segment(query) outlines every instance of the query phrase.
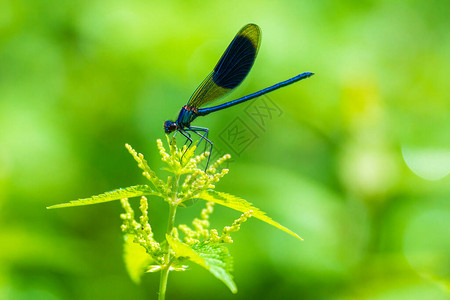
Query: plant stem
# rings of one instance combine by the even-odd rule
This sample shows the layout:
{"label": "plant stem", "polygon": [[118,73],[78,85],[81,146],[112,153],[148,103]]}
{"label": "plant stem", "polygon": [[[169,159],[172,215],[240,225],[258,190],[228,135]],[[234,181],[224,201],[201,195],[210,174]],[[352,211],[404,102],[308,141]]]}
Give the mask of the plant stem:
{"label": "plant stem", "polygon": [[[164,300],[166,291],[167,283],[170,267],[170,245],[166,240],[165,248],[166,254],[164,258],[165,267],[161,269],[161,273],[158,300]],[[178,183],[180,176],[178,175],[172,187],[173,189],[173,194],[172,203],[169,202],[169,207],[170,207],[168,224],[167,228],[166,235],[171,235],[174,227],[176,211],[178,204],[176,203],[176,199],[178,188]]]}
{"label": "plant stem", "polygon": [[160,284],[159,289],[159,293],[158,300],[164,300],[165,298],[166,289],[167,285],[167,281],[169,272],[170,266],[167,266],[167,267],[161,270]]}

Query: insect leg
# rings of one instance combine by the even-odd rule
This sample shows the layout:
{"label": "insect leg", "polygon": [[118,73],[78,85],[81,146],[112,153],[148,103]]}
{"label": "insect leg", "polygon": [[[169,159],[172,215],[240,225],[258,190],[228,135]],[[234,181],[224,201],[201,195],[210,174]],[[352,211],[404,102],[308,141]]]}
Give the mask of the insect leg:
{"label": "insect leg", "polygon": [[191,146],[193,142],[192,137],[191,139],[191,134],[189,132],[180,129],[180,130],[176,131],[178,132],[179,131],[185,138],[186,136],[186,140],[183,146],[187,144],[189,141],[189,143],[186,149],[183,153],[181,157],[181,161],[182,160],[185,154]]}
{"label": "insect leg", "polygon": [[[200,127],[191,126],[190,129],[195,132],[201,137],[200,141],[197,143],[197,147],[200,144],[203,139],[208,140],[209,130],[208,128]],[[199,132],[204,132],[203,136],[197,133]]]}
{"label": "insect leg", "polygon": [[[213,145],[212,141],[211,141],[207,138],[208,132],[209,134],[209,129],[200,127],[190,127],[189,129],[185,129],[193,132],[196,134],[201,137],[201,138],[197,145],[204,139],[206,142],[210,144],[210,149],[208,158],[205,170],[206,173],[207,168],[208,168],[211,156],[212,155]],[[204,134],[203,135],[198,132],[204,132]]]}

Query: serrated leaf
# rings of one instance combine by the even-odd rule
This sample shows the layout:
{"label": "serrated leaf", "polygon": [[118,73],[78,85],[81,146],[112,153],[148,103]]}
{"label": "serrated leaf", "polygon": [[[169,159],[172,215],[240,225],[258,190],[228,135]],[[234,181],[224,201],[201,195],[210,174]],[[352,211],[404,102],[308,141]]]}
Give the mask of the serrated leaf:
{"label": "serrated leaf", "polygon": [[303,240],[301,237],[287,228],[276,222],[266,215],[266,213],[255,207],[249,202],[241,198],[226,193],[220,192],[210,191],[204,191],[198,194],[195,198],[203,199],[209,202],[213,202],[223,206],[225,206],[244,213],[252,210],[252,217],[257,218],[271,225],[288,233],[301,240]]}
{"label": "serrated leaf", "polygon": [[126,198],[136,197],[148,195],[160,195],[153,191],[149,186],[145,185],[130,186],[132,187],[122,188],[118,189],[88,198],[70,201],[69,203],[58,204],[46,208],[48,209],[61,208],[66,207],[79,206],[96,204]]}
{"label": "serrated leaf", "polygon": [[197,245],[193,248],[186,244],[168,235],[165,235],[169,244],[174,252],[176,257],[183,257],[203,267],[220,280],[230,289],[232,293],[237,293],[237,288],[230,273],[231,269],[231,256],[229,255],[228,248],[222,245],[217,245],[213,246],[208,244],[203,244]]}
{"label": "serrated leaf", "polygon": [[146,252],[144,248],[138,244],[133,242],[134,238],[134,235],[129,234],[125,236],[124,247],[124,256],[123,256],[127,271],[130,277],[136,284],[140,284],[142,274],[146,272],[148,267],[153,261],[150,255]]}
{"label": "serrated leaf", "polygon": [[[237,289],[230,273],[231,273],[233,266],[233,261],[228,248],[223,244],[216,244],[203,243],[192,246],[195,251],[203,258],[204,258],[207,264],[210,268],[209,271],[215,276],[225,282],[225,283],[230,289],[233,293],[237,293]],[[230,286],[234,286],[234,292],[233,290]]]}

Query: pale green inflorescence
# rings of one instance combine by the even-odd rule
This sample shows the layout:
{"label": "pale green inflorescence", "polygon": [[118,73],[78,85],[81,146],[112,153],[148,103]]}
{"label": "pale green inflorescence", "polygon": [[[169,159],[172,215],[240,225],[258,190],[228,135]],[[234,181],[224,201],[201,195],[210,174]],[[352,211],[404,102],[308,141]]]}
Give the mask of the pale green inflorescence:
{"label": "pale green inflorescence", "polygon": [[134,212],[129,203],[127,198],[121,199],[121,204],[125,211],[120,217],[123,219],[123,224],[121,228],[124,233],[134,236],[134,242],[140,245],[145,248],[146,252],[157,262],[162,262],[161,258],[162,250],[159,243],[153,238],[153,234],[152,229],[148,221],[148,202],[146,197],[142,196],[141,199],[140,211],[141,211],[140,223],[134,219]]}
{"label": "pale green inflorescence", "polygon": [[[231,238],[231,233],[236,232],[240,230],[240,225],[246,221],[250,217],[253,212],[249,211],[243,214],[237,219],[233,223],[231,226],[225,226],[223,229],[221,237],[216,229],[209,229],[210,224],[208,220],[210,215],[213,211],[214,203],[212,202],[207,202],[206,207],[202,210],[200,218],[195,218],[192,223],[193,229],[185,224],[178,225],[178,229],[183,232],[185,236],[184,241],[186,244],[191,245],[202,242],[207,243],[233,243],[233,240]],[[179,231],[175,230],[177,235],[178,237],[178,232]]]}
{"label": "pale green inflorescence", "polygon": [[[171,205],[184,206],[183,203],[196,197],[202,192],[214,189],[217,182],[228,173],[228,169],[216,170],[231,156],[227,154],[217,160],[205,172],[197,165],[207,158],[209,152],[194,156],[195,147],[178,149],[176,145],[168,139],[169,145],[169,154],[165,149],[161,140],[157,140],[157,146],[163,162],[167,164],[166,170],[173,174],[167,178],[166,182],[158,178],[148,165],[142,154],[138,154],[130,145],[125,146],[138,163],[139,168],[143,169],[143,176],[147,178],[156,190],[155,195],[161,197]],[[157,265],[147,266],[150,272],[159,271],[167,263],[166,258],[167,253],[154,238],[148,215],[148,199],[142,195],[139,208],[141,215],[138,223],[135,219],[134,212],[129,203],[127,198],[120,200],[125,211],[121,216],[123,220],[122,230],[125,234],[134,236],[133,242],[143,247]],[[206,206],[201,212],[200,217],[193,220],[191,227],[185,224],[181,224],[171,230],[173,238],[180,240],[180,231],[183,235],[182,241],[188,245],[205,244],[214,244],[233,243],[230,234],[239,230],[241,224],[251,216],[252,211],[245,212],[230,226],[225,226],[220,237],[216,229],[210,229],[209,219],[214,209],[214,202],[206,202]],[[171,270],[185,270],[186,266],[172,263]],[[178,182],[181,176],[185,176],[183,183],[179,186]]]}
{"label": "pale green inflorescence", "polygon": [[[128,143],[126,147],[138,164],[144,176],[150,183],[121,188],[91,197],[54,205],[48,208],[58,208],[88,205],[103,203],[120,199],[125,212],[120,215],[123,221],[121,228],[125,235],[124,252],[124,258],[129,274],[134,281],[138,283],[143,273],[161,271],[160,290],[164,294],[169,271],[184,271],[189,267],[183,263],[190,261],[201,266],[227,285],[234,294],[238,291],[231,274],[232,268],[232,258],[226,245],[233,242],[231,235],[239,230],[241,226],[248,218],[253,217],[263,221],[301,240],[298,235],[270,218],[262,211],[245,200],[227,193],[214,191],[216,183],[228,173],[228,169],[218,169],[231,155],[225,155],[212,163],[206,171],[197,166],[210,156],[208,152],[194,156],[195,146],[188,149],[184,145],[180,150],[175,144],[175,140],[167,138],[169,146],[169,152],[165,149],[161,140],[157,140],[157,146],[162,159],[166,166],[165,170],[172,174],[165,181],[160,179],[150,167],[142,154],[136,152]],[[155,238],[150,223],[148,199],[154,200],[154,196],[161,198],[169,204],[169,215],[165,237],[162,241],[158,242]],[[221,235],[217,229],[210,229],[210,217],[213,212],[214,205],[221,205],[242,213],[230,226],[224,226]],[[194,219],[190,225],[183,224],[175,225],[176,210],[178,206],[185,206],[189,203],[193,203],[199,199],[205,201],[206,205],[202,210],[199,217]],[[140,215],[137,219],[128,199],[134,197],[140,197]]]}

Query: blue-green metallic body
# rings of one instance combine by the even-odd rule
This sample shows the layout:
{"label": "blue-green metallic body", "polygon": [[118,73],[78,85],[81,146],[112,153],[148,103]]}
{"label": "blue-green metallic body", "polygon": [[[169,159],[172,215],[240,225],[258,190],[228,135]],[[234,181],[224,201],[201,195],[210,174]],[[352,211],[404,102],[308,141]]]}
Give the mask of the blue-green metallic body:
{"label": "blue-green metallic body", "polygon": [[[301,80],[309,77],[314,74],[310,72],[306,72],[284,81],[259,91],[232,101],[227,102],[213,107],[203,107],[214,101],[221,98],[241,84],[254,64],[259,48],[261,40],[261,30],[256,24],[246,24],[238,33],[228,47],[213,70],[199,86],[189,100],[187,104],[181,110],[176,121],[167,120],[164,124],[164,129],[167,135],[175,131],[180,133],[186,138],[188,143],[187,148],[189,148],[193,142],[191,132],[201,137],[197,145],[203,140],[210,144],[210,153],[212,152],[213,144],[208,138],[209,129],[190,125],[199,116],[204,116],[217,111],[245,102]],[[208,156],[207,166],[208,166],[210,157]]]}
{"label": "blue-green metallic body", "polygon": [[176,121],[178,128],[182,129],[186,128],[190,128],[190,124],[198,115],[195,111],[197,110],[191,109],[187,106],[184,106],[181,110],[178,117]]}

